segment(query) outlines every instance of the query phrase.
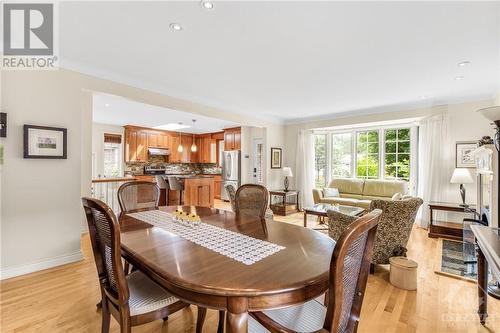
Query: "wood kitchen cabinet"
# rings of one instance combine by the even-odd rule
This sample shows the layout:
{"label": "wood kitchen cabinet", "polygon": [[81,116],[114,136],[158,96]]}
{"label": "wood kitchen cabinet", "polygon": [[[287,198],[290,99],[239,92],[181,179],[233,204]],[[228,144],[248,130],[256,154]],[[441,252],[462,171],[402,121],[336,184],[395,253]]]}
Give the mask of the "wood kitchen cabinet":
{"label": "wood kitchen cabinet", "polygon": [[165,149],[170,148],[170,137],[168,134],[160,132],[150,131],[148,133],[148,147]]}
{"label": "wood kitchen cabinet", "polygon": [[192,178],[186,178],[184,181],[184,205],[195,206],[210,207],[214,207],[214,177],[196,177]]}
{"label": "wood kitchen cabinet", "polygon": [[138,129],[131,127],[125,127],[125,162],[146,162],[148,159],[148,154],[147,150],[148,146],[148,132],[144,130]]}
{"label": "wood kitchen cabinet", "polygon": [[198,147],[198,162],[201,163],[212,163],[211,158],[211,147],[212,141],[211,134],[203,134],[205,135],[200,135],[197,141]]}
{"label": "wood kitchen cabinet", "polygon": [[224,150],[226,151],[237,150],[241,150],[241,129],[242,128],[238,127],[237,128],[233,128],[225,129],[224,132]]}
{"label": "wood kitchen cabinet", "polygon": [[215,177],[214,175],[214,197],[217,199],[221,199],[221,190],[222,178],[220,175],[216,175]]}
{"label": "wood kitchen cabinet", "polygon": [[177,149],[180,143],[180,139],[179,136],[171,136],[170,139],[170,149],[169,162],[174,163],[182,162],[181,161],[182,157],[182,153],[179,153]]}

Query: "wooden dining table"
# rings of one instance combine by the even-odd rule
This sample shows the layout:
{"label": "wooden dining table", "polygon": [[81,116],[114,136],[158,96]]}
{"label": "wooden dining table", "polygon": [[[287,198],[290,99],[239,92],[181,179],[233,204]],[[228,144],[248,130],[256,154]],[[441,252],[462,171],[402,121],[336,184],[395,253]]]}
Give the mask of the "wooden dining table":
{"label": "wooden dining table", "polygon": [[[182,211],[199,214],[203,222],[286,247],[285,248],[249,266],[196,244],[161,228],[153,226],[127,215],[123,216],[121,222],[121,243],[123,256],[135,267],[142,271],[177,297],[185,302],[207,308],[226,311],[226,333],[248,332],[248,312],[284,307],[304,302],[322,295],[328,288],[329,270],[331,258],[335,242],[325,235],[313,230],[290,224],[270,220],[266,220],[267,232],[263,229],[259,220],[254,216],[241,216],[238,220],[233,212],[203,207],[183,206]],[[170,206],[159,208],[170,213],[181,206]]]}

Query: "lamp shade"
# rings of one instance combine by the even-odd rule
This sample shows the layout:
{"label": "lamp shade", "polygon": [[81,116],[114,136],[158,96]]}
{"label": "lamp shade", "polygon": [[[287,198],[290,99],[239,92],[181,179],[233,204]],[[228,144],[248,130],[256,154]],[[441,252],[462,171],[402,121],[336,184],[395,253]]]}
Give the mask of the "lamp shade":
{"label": "lamp shade", "polygon": [[475,181],[474,180],[468,168],[456,168],[453,173],[451,178],[450,183],[457,184],[463,184],[472,183]]}
{"label": "lamp shade", "polygon": [[283,167],[282,171],[283,175],[283,176],[288,177],[293,177],[293,175],[292,171],[290,167]]}
{"label": "lamp shade", "polygon": [[500,120],[500,106],[491,106],[493,107],[489,107],[477,110],[478,114],[479,113],[491,121],[496,121]]}

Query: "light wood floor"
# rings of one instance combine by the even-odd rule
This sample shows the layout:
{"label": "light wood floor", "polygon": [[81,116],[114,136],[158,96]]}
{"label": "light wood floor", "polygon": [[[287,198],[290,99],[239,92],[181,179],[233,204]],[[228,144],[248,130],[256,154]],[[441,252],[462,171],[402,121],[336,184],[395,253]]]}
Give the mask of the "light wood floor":
{"label": "light wood floor", "polygon": [[[486,328],[480,326],[476,316],[477,302],[476,284],[435,274],[434,269],[438,241],[434,239],[429,239],[425,230],[415,228],[410,239],[408,256],[419,262],[418,291],[410,292],[398,289],[388,283],[388,270],[384,267],[378,267],[376,273],[369,277],[367,291],[362,310],[359,332],[423,332],[500,332],[500,302],[489,297],[489,317]],[[4,281],[0,285],[0,298],[1,332],[99,332],[101,316],[94,306],[100,296],[88,236],[84,235],[82,239],[82,248],[86,259],[80,262]],[[133,332],[194,332],[196,313],[195,306],[170,316],[167,322],[158,321],[134,328]],[[216,311],[209,311],[203,332],[215,332],[217,321]],[[285,217],[275,217],[278,221],[302,225],[303,215],[299,213]],[[118,325],[112,320],[111,332],[118,332]],[[217,206],[228,208],[227,204],[217,202]],[[310,217],[311,225],[315,224],[315,217]]]}

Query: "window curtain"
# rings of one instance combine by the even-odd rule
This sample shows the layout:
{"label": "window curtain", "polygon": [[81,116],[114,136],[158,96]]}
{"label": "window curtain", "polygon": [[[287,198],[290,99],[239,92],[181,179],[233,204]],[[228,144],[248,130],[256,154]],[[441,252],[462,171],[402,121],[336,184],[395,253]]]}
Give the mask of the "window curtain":
{"label": "window curtain", "polygon": [[314,154],[313,133],[309,130],[300,130],[298,134],[297,141],[296,166],[296,184],[297,188],[300,192],[299,201],[301,207],[311,206],[313,203],[312,191],[314,182]]}
{"label": "window curtain", "polygon": [[428,202],[432,201],[444,201],[445,193],[448,187],[450,178],[450,160],[453,160],[449,153],[450,142],[449,141],[449,117],[447,111],[445,113],[429,117],[422,120],[419,125],[418,144],[418,179],[417,194],[424,202],[417,216],[417,224],[423,228],[427,228],[429,224]]}

